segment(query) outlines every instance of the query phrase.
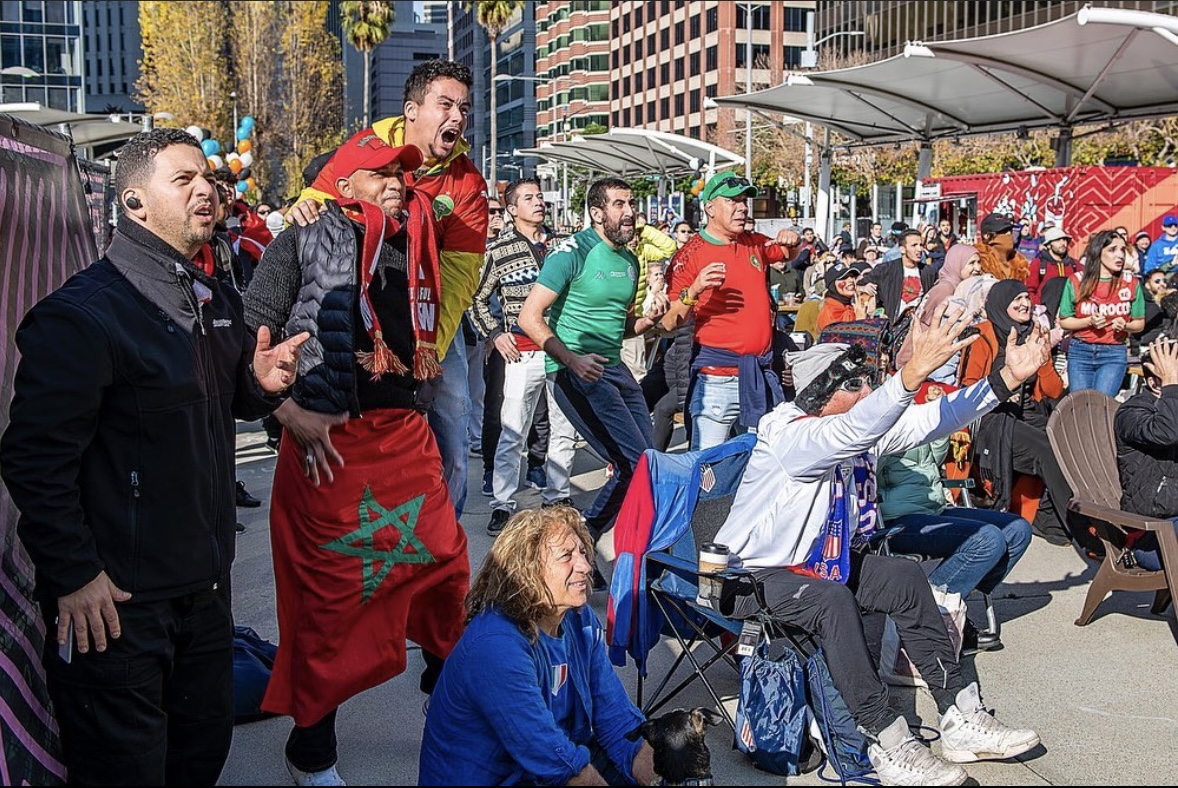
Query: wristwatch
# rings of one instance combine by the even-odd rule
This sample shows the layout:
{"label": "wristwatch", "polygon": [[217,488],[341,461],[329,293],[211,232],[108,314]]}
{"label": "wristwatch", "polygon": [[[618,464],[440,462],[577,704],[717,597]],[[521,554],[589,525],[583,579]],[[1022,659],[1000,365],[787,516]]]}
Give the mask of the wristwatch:
{"label": "wristwatch", "polygon": [[687,306],[693,306],[698,302],[698,298],[694,298],[690,296],[689,288],[685,287],[679,292],[679,298],[680,302]]}

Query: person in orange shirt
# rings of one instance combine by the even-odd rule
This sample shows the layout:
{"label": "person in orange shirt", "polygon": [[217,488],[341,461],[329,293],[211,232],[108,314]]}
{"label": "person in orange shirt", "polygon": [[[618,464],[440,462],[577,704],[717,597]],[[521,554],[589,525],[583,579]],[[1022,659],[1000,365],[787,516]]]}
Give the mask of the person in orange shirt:
{"label": "person in orange shirt", "polygon": [[[995,498],[994,509],[1008,509],[1015,474],[1033,475],[1041,479],[1046,489],[1039,511],[1032,524],[1032,532],[1052,544],[1063,545],[1070,542],[1066,507],[1072,492],[1059,466],[1046,434],[1050,402],[1065,395],[1064,385],[1052,362],[1048,359],[1035,375],[1023,383],[1010,399],[982,417],[973,435],[975,457],[983,477],[992,480]],[[961,366],[961,385],[966,386],[983,379],[995,368],[1000,368],[1011,344],[1022,344],[1034,329],[1033,306],[1025,284],[1011,279],[998,281],[987,296],[985,309],[988,320],[978,324],[980,338],[964,350]]]}
{"label": "person in orange shirt", "polygon": [[834,323],[862,320],[871,315],[875,307],[874,297],[870,296],[862,297],[858,292],[857,283],[860,276],[871,267],[867,264],[860,262],[847,265],[840,263],[832,267],[825,272],[826,293],[823,304],[817,320],[818,329],[821,330]]}

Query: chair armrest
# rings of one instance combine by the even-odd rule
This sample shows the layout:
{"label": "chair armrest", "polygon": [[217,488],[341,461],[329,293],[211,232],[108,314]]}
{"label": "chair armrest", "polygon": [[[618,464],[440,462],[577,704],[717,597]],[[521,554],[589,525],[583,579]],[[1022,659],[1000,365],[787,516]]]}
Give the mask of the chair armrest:
{"label": "chair armrest", "polygon": [[[646,559],[682,575],[691,575],[697,577],[701,576],[696,562],[683,559],[666,552],[651,552],[646,555]],[[730,569],[707,574],[708,577],[728,579],[752,578],[751,572],[741,569]]]}
{"label": "chair armrest", "polygon": [[[706,575],[698,571],[698,564],[694,561],[686,560],[665,552],[655,551],[646,554],[646,560],[651,563],[660,565],[665,569],[687,580],[694,579],[698,587],[698,578]],[[729,569],[718,572],[705,574],[710,578],[719,578],[726,581],[733,581],[746,580],[752,584],[754,595],[763,611],[767,606],[762,585],[751,572],[745,569]]]}
{"label": "chair armrest", "polygon": [[1068,509],[1082,515],[1120,527],[1151,531],[1173,530],[1174,525],[1168,520],[1161,520],[1106,507],[1098,504],[1073,498],[1068,502]]}
{"label": "chair armrest", "polygon": [[941,483],[944,488],[953,489],[974,489],[976,486],[975,480],[971,477],[960,479],[948,479],[942,478]]}

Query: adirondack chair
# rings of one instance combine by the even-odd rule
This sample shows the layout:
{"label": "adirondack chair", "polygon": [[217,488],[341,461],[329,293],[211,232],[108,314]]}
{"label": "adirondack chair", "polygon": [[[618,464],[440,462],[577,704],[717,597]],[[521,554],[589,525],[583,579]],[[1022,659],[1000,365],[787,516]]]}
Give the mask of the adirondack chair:
{"label": "adirondack chair", "polygon": [[[1122,490],[1117,467],[1114,417],[1119,403],[1101,392],[1086,390],[1066,396],[1049,419],[1047,430],[1050,443],[1073,493],[1068,509],[1091,518],[1093,528],[1106,547],[1106,554],[1089,589],[1080,616],[1074,623],[1079,627],[1089,623],[1099,605],[1112,590],[1155,591],[1151,612],[1159,616],[1173,600],[1178,589],[1178,541],[1173,524],[1169,520],[1149,518],[1120,510]],[[1126,560],[1126,534],[1133,529],[1153,531],[1157,534],[1163,570],[1153,571],[1143,569]]]}

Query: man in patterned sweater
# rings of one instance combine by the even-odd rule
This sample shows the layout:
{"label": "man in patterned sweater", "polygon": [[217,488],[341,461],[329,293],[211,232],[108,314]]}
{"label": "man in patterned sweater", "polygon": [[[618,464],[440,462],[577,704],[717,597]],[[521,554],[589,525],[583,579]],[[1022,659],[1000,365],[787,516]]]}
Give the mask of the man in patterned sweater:
{"label": "man in patterned sweater", "polygon": [[[546,383],[545,353],[516,325],[520,309],[538,278],[546,249],[543,227],[546,206],[538,180],[527,177],[509,184],[504,195],[511,223],[487,250],[485,267],[471,313],[476,325],[505,361],[500,437],[494,459],[492,515],[487,531],[494,536],[500,532],[516,506],[513,496],[518,491],[521,457],[539,397],[546,395],[550,427],[545,468],[547,481],[542,497],[545,507],[568,502],[570,491],[569,475],[575,452],[575,431],[554,400],[551,383]],[[502,317],[497,317],[491,310],[491,296],[498,296]]]}

